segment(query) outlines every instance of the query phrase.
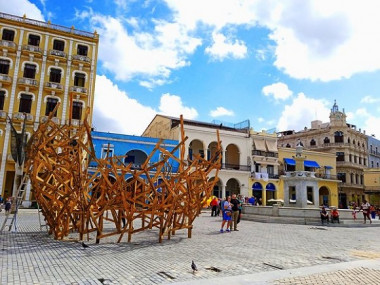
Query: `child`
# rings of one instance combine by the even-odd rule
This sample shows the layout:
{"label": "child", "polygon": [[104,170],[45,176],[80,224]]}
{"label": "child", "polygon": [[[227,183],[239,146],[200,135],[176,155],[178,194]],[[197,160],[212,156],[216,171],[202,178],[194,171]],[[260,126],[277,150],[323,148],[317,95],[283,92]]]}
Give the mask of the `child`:
{"label": "child", "polygon": [[353,211],[352,214],[354,221],[357,219],[356,213],[356,209],[357,208],[353,207]]}

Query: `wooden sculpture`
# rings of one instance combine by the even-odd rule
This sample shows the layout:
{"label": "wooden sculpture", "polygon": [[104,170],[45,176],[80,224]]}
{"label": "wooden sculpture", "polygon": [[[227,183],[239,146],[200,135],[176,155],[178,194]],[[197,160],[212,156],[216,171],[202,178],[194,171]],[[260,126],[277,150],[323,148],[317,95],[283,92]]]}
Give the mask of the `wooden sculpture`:
{"label": "wooden sculpture", "polygon": [[[91,130],[86,119],[81,126],[56,125],[50,116],[46,122],[41,124],[28,143],[27,154],[29,158],[26,165],[36,199],[55,239],[62,239],[72,232],[77,232],[81,241],[92,232],[96,232],[96,242],[103,238],[118,235],[119,243],[125,234],[129,243],[133,234],[148,229],[159,228],[159,243],[165,235],[170,239],[170,235],[181,229],[188,229],[188,238],[191,238],[193,222],[208,199],[216,182],[221,160],[221,147],[218,131],[217,135],[218,147],[214,156],[209,161],[195,154],[193,160],[184,160],[186,138],[183,129],[183,120],[181,115],[181,140],[175,149],[170,152],[161,146],[161,140],[157,143],[154,149],[140,169],[132,169],[132,164],[123,164],[124,157],[109,157],[102,159],[96,157],[91,138]],[[163,153],[161,160],[153,164],[147,163],[156,151]],[[176,160],[179,165],[178,172],[172,172],[168,159]],[[96,162],[97,167],[90,172],[89,167],[90,161]],[[180,158],[173,155],[179,148]],[[208,179],[211,173],[216,179]]]}

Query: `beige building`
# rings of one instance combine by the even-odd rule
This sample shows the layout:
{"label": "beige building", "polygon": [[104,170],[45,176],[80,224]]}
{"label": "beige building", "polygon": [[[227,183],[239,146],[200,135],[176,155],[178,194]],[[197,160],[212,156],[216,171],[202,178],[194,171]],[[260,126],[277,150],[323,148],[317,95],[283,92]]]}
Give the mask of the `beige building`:
{"label": "beige building", "polygon": [[380,168],[370,168],[364,170],[364,178],[365,192],[368,196],[368,199],[369,203],[374,205],[378,207],[380,207]]}
{"label": "beige building", "polygon": [[312,121],[310,130],[306,128],[300,132],[290,131],[284,131],[279,133],[278,142],[279,146],[287,148],[291,147],[294,148],[298,142],[302,143],[304,149],[314,150],[320,152],[325,152],[335,154],[336,158],[336,169],[337,179],[343,182],[338,185],[339,195],[339,207],[346,208],[350,202],[360,203],[365,198],[364,187],[364,170],[368,165],[368,156],[367,137],[365,132],[346,122],[346,115],[344,111],[339,111],[338,105],[335,102],[330,114],[330,121],[326,123],[319,121]]}
{"label": "beige building", "polygon": [[[26,117],[26,131],[29,137],[59,102],[60,106],[54,115],[55,123],[64,124],[70,122],[75,125],[79,125],[84,116],[84,110],[89,106],[91,122],[94,96],[98,43],[99,38],[96,32],[92,33],[55,25],[49,22],[43,22],[21,17],[0,13],[0,45],[1,49],[0,57],[0,192],[5,198],[15,193],[14,181],[16,168],[10,153],[10,126],[7,122],[7,116],[11,117],[17,131],[21,131],[25,115]],[[31,200],[29,184],[26,193],[26,201]]]}
{"label": "beige building", "polygon": [[[245,196],[249,195],[248,182],[251,171],[251,142],[249,130],[249,123],[235,126],[226,126],[222,124],[217,124],[188,120],[184,120],[184,128],[185,134],[188,138],[185,144],[185,158],[192,159],[195,153],[203,157],[210,159],[215,151],[217,144],[217,130],[219,130],[220,137],[222,145],[222,168],[219,172],[218,176],[219,180],[215,186],[213,194],[218,197],[223,198],[232,194],[241,194]],[[180,125],[180,119],[161,115],[156,115],[141,136],[166,139],[181,140]],[[213,177],[208,178],[213,180]]]}

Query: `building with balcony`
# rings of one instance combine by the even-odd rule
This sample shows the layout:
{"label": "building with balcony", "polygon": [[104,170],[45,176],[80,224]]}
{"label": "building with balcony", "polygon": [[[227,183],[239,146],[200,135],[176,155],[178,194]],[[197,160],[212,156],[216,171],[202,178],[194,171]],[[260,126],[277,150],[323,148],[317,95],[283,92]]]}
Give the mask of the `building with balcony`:
{"label": "building with balcony", "polygon": [[[26,118],[26,131],[29,136],[36,130],[40,122],[44,121],[51,111],[60,103],[53,120],[57,123],[75,122],[78,126],[85,115],[84,109],[90,108],[89,120],[91,124],[94,96],[98,43],[99,39],[98,34],[60,26],[47,22],[43,22],[21,17],[0,13],[0,151],[0,192],[5,198],[14,194],[15,164],[8,154],[10,153],[10,127],[5,118],[9,116],[13,120],[16,130],[21,131],[24,118]],[[26,200],[30,200],[30,191],[26,192]]]}
{"label": "building with balcony", "polygon": [[[227,125],[224,123],[208,123],[184,119],[184,128],[185,134],[188,138],[185,144],[185,158],[192,160],[195,154],[205,158],[210,159],[216,150],[217,144],[217,129],[219,134],[222,144],[222,167],[218,175],[219,180],[215,186],[213,194],[218,197],[223,198],[232,194],[241,194],[245,196],[249,195],[248,183],[250,178],[252,165],[251,150],[250,126],[248,121],[233,125]],[[141,136],[148,137],[154,137],[181,141],[180,119],[178,118],[161,115],[156,115]],[[208,179],[214,179],[212,176]]]}
{"label": "building with balcony", "polygon": [[364,176],[365,194],[368,195],[368,200],[371,205],[375,205],[376,207],[380,207],[380,168],[369,168],[364,170]]}
{"label": "building with balcony", "polygon": [[330,117],[330,121],[326,123],[319,121],[311,121],[311,129],[305,129],[297,132],[293,131],[285,131],[278,133],[278,146],[288,148],[294,148],[299,142],[305,149],[334,154],[336,157],[336,170],[337,178],[341,181],[339,184],[339,206],[346,208],[350,202],[360,203],[365,198],[364,189],[364,181],[363,170],[368,167],[368,147],[367,136],[365,132],[353,125],[346,122],[346,115],[344,111],[339,111],[338,105],[335,102],[331,110]]}
{"label": "building with balcony", "polygon": [[373,136],[368,136],[368,167],[371,168],[380,168],[380,140],[377,139]]}

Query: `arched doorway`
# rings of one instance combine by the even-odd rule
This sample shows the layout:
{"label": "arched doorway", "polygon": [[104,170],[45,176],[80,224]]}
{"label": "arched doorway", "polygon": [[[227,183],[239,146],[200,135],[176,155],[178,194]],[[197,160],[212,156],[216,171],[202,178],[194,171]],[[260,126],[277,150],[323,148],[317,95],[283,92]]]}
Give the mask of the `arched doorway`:
{"label": "arched doorway", "polygon": [[274,184],[272,183],[268,183],[266,186],[266,201],[273,199],[276,199],[276,188]]}
{"label": "arched doorway", "polygon": [[141,169],[142,164],[144,164],[147,158],[147,154],[144,152],[140,150],[131,150],[126,153],[126,157],[124,161],[125,164],[129,164],[132,163],[132,169]]}
{"label": "arched doorway", "polygon": [[240,163],[240,156],[238,147],[234,144],[229,144],[226,149],[226,154],[225,163],[226,168],[235,169],[239,169]]}
{"label": "arched doorway", "polygon": [[263,188],[263,187],[261,183],[257,182],[255,182],[252,186],[252,194],[257,200],[262,199],[263,193],[262,194]]}
{"label": "arched doorway", "polygon": [[231,196],[233,194],[239,195],[240,193],[240,183],[234,178],[232,178],[227,181],[226,190],[226,197],[229,196]]}
{"label": "arched doorway", "polygon": [[[226,198],[221,196],[224,194],[222,192],[222,185],[223,185],[220,179],[219,179],[215,185],[214,184],[213,190],[211,194],[211,195],[215,196],[219,198]],[[211,181],[212,181],[216,178],[214,177],[213,177],[208,180]]]}
{"label": "arched doorway", "polygon": [[322,186],[319,190],[319,204],[322,205],[329,206],[330,204],[330,192],[328,188],[324,186]]}
{"label": "arched doorway", "polygon": [[215,156],[216,152],[217,152],[218,146],[217,142],[211,142],[208,147],[207,152],[207,160],[211,160],[211,158]]}
{"label": "arched doorway", "polygon": [[194,140],[190,142],[189,146],[188,155],[188,159],[193,161],[194,155],[200,155],[203,159],[204,157],[204,148],[203,143],[199,140]]}

